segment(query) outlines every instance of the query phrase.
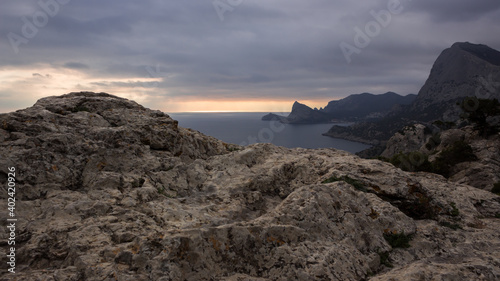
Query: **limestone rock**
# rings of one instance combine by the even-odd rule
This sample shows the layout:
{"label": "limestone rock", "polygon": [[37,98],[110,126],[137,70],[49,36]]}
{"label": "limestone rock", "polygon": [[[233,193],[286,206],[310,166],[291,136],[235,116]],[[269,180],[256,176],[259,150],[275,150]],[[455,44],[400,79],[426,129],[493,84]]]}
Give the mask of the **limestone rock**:
{"label": "limestone rock", "polygon": [[425,148],[425,145],[430,138],[429,134],[426,134],[426,126],[421,124],[416,124],[411,126],[407,126],[390,138],[386,145],[386,150],[380,155],[383,157],[389,158],[400,153],[406,153],[415,151],[419,151],[421,148]]}
{"label": "limestone rock", "polygon": [[[365,160],[345,152],[332,149],[288,149],[268,144],[259,144],[243,147],[226,144],[196,132],[177,127],[177,123],[163,113],[146,109],[133,102],[104,94],[75,93],[67,95],[42,99],[34,107],[0,116],[1,134],[0,167],[16,166],[17,172],[17,250],[16,278],[23,280],[368,280],[410,280],[420,278],[484,280],[497,280],[500,276],[500,229],[500,196],[466,185],[450,182],[439,176],[426,173],[407,173],[379,160]],[[398,248],[391,239],[394,235],[411,236],[408,248]],[[5,264],[6,247],[1,247],[1,262]],[[0,231],[1,242],[8,236],[3,227]],[[0,220],[5,223],[8,215],[2,210]],[[0,280],[10,280],[11,276],[3,272]],[[2,170],[0,178],[4,183],[7,175]]]}
{"label": "limestone rock", "polygon": [[426,127],[420,124],[416,124],[405,128],[401,133],[396,133],[387,143],[386,150],[380,155],[389,159],[399,153],[407,153],[417,151],[428,156],[430,162],[434,161],[443,151],[451,147],[457,142],[463,142],[471,146],[474,154],[477,157],[477,161],[469,161],[457,164],[451,171],[450,180],[458,183],[467,184],[480,189],[488,190],[492,190],[494,184],[500,182],[500,134],[494,135],[486,138],[478,133],[472,126],[468,126],[458,129],[451,129],[443,131],[437,134],[426,133]]}

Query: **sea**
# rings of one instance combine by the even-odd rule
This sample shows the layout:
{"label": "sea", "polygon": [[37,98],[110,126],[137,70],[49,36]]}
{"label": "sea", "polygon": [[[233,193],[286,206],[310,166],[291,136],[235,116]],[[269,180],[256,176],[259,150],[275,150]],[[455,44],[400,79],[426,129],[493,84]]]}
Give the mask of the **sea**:
{"label": "sea", "polygon": [[[333,148],[343,150],[354,154],[371,146],[362,143],[354,142],[325,136],[321,135],[326,132],[334,125],[347,126],[351,124],[345,123],[315,124],[283,124],[277,121],[262,121],[261,118],[267,113],[257,112],[238,113],[216,112],[198,112],[194,113],[191,112],[187,113],[174,113],[168,114],[174,119],[179,121],[179,126],[192,129],[221,140],[225,142],[241,145],[246,145],[256,143],[270,143],[289,148]],[[280,115],[287,116],[289,113],[274,113]]]}

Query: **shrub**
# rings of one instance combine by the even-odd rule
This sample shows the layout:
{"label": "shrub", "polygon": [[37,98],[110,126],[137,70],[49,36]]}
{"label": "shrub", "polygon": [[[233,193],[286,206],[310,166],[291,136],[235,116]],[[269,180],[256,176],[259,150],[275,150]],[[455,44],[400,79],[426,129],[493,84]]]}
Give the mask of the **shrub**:
{"label": "shrub", "polygon": [[330,183],[334,182],[343,181],[351,185],[357,189],[358,190],[365,192],[367,192],[367,190],[364,185],[360,181],[356,180],[344,175],[344,176],[339,177],[333,176],[323,181],[322,183]]}
{"label": "shrub", "polygon": [[438,223],[442,226],[447,227],[453,230],[456,230],[461,229],[463,228],[459,225],[455,223],[452,223],[445,221]]}
{"label": "shrub", "polygon": [[428,156],[424,154],[417,151],[407,153],[400,153],[390,158],[389,162],[395,166],[405,171],[414,172],[422,171],[431,172],[431,164],[428,160]]}
{"label": "shrub", "polygon": [[454,217],[460,216],[458,215],[460,214],[458,208],[457,210],[456,205],[453,201],[451,204],[450,202],[450,205],[452,208],[451,212],[450,210],[450,215]]}
{"label": "shrub", "polygon": [[475,155],[471,146],[463,141],[456,141],[453,145],[446,149],[441,152],[440,154],[432,164],[432,171],[439,174],[449,178],[451,172],[451,168],[457,164],[462,162],[471,161],[475,161],[478,159]]}
{"label": "shrub", "polygon": [[90,112],[90,110],[86,107],[82,105],[79,105],[71,109],[71,112],[75,113],[78,112],[82,112],[82,111],[86,112]]}
{"label": "shrub", "polygon": [[496,99],[478,99],[475,97],[466,97],[460,105],[461,109],[464,111],[463,118],[468,120],[470,122],[475,124],[475,129],[479,131],[486,137],[497,133],[499,128],[487,123],[488,116],[489,117],[500,115],[500,102]]}
{"label": "shrub", "polygon": [[440,129],[443,130],[447,130],[452,128],[456,126],[457,125],[453,122],[445,122],[441,120],[438,120],[431,123]]}
{"label": "shrub", "polygon": [[390,244],[392,248],[409,248],[410,246],[409,242],[413,239],[412,235],[408,235],[404,233],[404,231],[400,233],[385,233],[384,236],[385,240]]}
{"label": "shrub", "polygon": [[393,266],[391,262],[390,264],[389,258],[390,252],[378,252],[378,254],[380,258],[380,264],[384,265],[390,268],[394,267]]}
{"label": "shrub", "polygon": [[495,183],[493,189],[490,191],[498,195],[500,195],[500,182],[496,182],[498,183]]}
{"label": "shrub", "polygon": [[438,134],[434,134],[425,145],[426,149],[430,151],[435,149],[441,142],[440,135]]}

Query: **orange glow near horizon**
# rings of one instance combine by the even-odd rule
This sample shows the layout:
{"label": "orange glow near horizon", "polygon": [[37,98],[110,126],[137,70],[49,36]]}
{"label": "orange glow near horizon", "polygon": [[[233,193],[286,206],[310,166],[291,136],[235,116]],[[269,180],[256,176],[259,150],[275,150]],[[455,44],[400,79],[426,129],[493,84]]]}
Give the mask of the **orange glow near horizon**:
{"label": "orange glow near horizon", "polygon": [[[172,102],[160,110],[167,112],[177,113],[182,112],[268,112],[290,112],[294,101],[288,100],[289,101],[281,100],[248,100],[234,101],[206,100],[204,101],[176,102]],[[312,108],[317,107],[317,108],[326,106],[329,100],[303,100],[299,102],[307,105]]]}
{"label": "orange glow near horizon", "polygon": [[[239,100],[235,98],[224,100],[217,96],[217,90],[211,90],[212,98],[188,97],[178,96],[169,98],[169,93],[172,89],[133,87],[121,86],[129,82],[160,82],[155,78],[100,78],[100,79],[89,77],[84,72],[53,67],[49,65],[37,65],[30,69],[0,68],[0,112],[10,112],[32,106],[38,99],[49,96],[61,95],[77,91],[86,91],[103,92],[133,100],[146,107],[168,113],[191,112],[272,112],[290,112],[295,98],[286,99],[286,97],[280,98],[245,99]],[[318,108],[326,106],[331,99],[297,100],[312,108]],[[239,94],[246,97],[251,96],[251,93],[243,92]],[[162,91],[164,95],[157,95],[158,90]],[[227,94],[227,90],[222,90],[223,94]]]}

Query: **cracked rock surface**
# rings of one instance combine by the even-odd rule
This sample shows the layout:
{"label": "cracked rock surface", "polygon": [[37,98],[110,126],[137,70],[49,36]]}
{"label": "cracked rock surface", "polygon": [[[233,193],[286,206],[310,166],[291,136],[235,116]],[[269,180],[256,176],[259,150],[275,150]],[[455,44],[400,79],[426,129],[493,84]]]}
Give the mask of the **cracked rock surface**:
{"label": "cracked rock surface", "polygon": [[[0,181],[7,182],[7,167],[16,167],[17,203],[16,279],[22,280],[354,280],[499,280],[500,273],[500,197],[484,190],[448,181],[440,176],[427,173],[407,173],[379,160],[365,160],[346,152],[333,149],[288,149],[268,144],[259,144],[243,147],[224,143],[195,131],[181,128],[167,114],[147,109],[134,102],[105,94],[83,92],[41,99],[33,107],[0,116]],[[6,263],[8,229],[1,228],[1,263]],[[409,247],[402,247],[393,237],[408,238]],[[9,215],[2,209],[0,218],[4,226]],[[2,272],[0,280],[12,280],[12,275]]]}

